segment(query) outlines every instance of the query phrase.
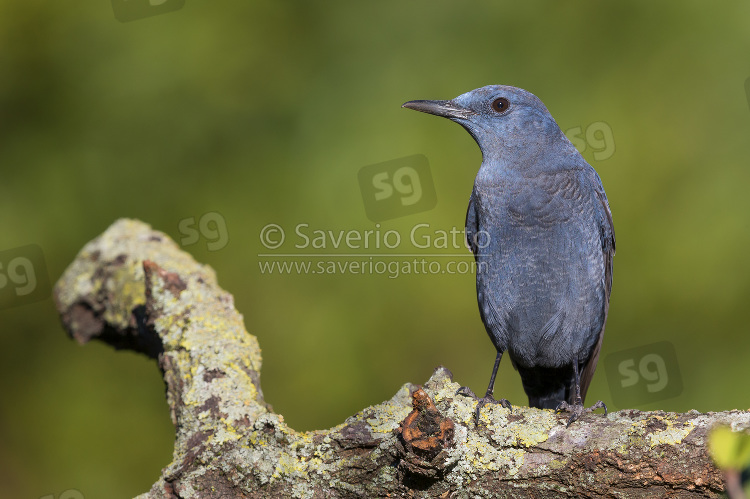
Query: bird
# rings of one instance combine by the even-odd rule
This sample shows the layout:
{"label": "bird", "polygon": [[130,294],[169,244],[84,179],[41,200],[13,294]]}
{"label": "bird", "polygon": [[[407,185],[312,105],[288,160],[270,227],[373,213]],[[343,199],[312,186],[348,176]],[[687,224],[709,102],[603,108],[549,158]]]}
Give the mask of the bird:
{"label": "bird", "polygon": [[475,179],[465,219],[465,237],[476,263],[476,291],[480,317],[497,352],[486,394],[480,400],[469,387],[461,387],[457,393],[477,399],[475,418],[478,425],[481,409],[487,404],[500,404],[511,411],[512,407],[507,399],[494,400],[494,386],[498,368],[505,351],[518,372],[531,407],[570,413],[567,427],[586,413],[603,407],[606,418],[607,406],[600,400],[587,409],[584,405],[585,396],[595,371],[602,343],[611,294],[615,237],[612,215],[601,179],[562,131],[542,101],[530,92],[513,86],[489,85],[465,93],[451,100],[415,100],[404,103],[402,107],[446,118],[460,124],[475,140],[482,152],[482,161]]}

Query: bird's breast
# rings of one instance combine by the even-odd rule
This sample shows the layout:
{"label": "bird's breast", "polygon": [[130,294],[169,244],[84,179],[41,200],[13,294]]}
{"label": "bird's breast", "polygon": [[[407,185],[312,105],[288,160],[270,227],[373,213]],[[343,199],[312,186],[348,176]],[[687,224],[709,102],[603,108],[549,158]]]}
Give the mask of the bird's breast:
{"label": "bird's breast", "polygon": [[545,174],[534,178],[523,178],[507,184],[506,189],[495,191],[493,202],[489,205],[489,211],[492,212],[492,205],[496,205],[496,216],[506,218],[507,222],[520,226],[535,226],[539,225],[547,227],[579,218],[586,215],[585,195],[575,176],[567,172]]}
{"label": "bird's breast", "polygon": [[594,194],[571,173],[566,172],[529,179],[515,179],[488,190],[477,188],[478,227],[489,235],[490,244],[481,250],[477,258],[480,263],[481,274],[477,273],[477,286],[485,300],[490,302],[500,325],[488,327],[498,346],[505,347],[519,364],[538,362],[552,366],[570,360],[558,356],[559,351],[574,355],[582,348],[588,348],[593,328],[597,327],[603,311],[605,269],[599,231],[594,211],[596,206]]}

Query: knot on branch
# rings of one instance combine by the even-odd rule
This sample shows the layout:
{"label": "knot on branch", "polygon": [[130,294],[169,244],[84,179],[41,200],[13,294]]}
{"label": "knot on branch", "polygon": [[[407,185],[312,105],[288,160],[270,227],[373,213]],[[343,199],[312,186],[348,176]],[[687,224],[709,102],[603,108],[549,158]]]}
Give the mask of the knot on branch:
{"label": "knot on branch", "polygon": [[433,402],[423,389],[419,388],[412,393],[413,405],[413,410],[401,423],[399,429],[401,447],[399,468],[403,471],[427,478],[435,479],[440,477],[449,469],[451,462],[448,458],[447,449],[454,445],[455,426],[453,420],[440,414]]}

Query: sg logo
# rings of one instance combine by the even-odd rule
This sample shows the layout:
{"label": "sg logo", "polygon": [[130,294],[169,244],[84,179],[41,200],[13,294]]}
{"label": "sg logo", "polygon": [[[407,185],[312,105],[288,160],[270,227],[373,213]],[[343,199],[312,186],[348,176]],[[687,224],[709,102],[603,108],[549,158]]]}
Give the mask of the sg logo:
{"label": "sg logo", "polygon": [[50,295],[50,285],[44,258],[41,248],[36,245],[28,245],[0,252],[0,310],[38,301],[45,299]]}
{"label": "sg logo", "polygon": [[682,382],[674,346],[668,342],[661,342],[611,354],[605,359],[605,370],[614,402],[619,408],[633,407],[678,396],[682,391]]}
{"label": "sg logo", "polygon": [[203,235],[207,240],[206,246],[208,251],[216,251],[225,247],[229,241],[229,237],[226,222],[224,218],[221,214],[214,212],[210,212],[201,216],[196,229],[196,218],[192,217],[180,220],[178,227],[181,235],[185,236],[180,239],[181,246],[187,246],[192,245],[198,242]]}
{"label": "sg logo", "polygon": [[584,133],[583,128],[579,126],[571,128],[564,132],[567,137],[582,155],[589,147],[594,151],[593,156],[596,161],[606,160],[614,154],[615,150],[615,144],[612,130],[608,123],[602,121],[592,123],[586,128]]}
{"label": "sg logo", "polygon": [[111,0],[114,13],[116,19],[121,22],[127,22],[144,18],[181,9],[184,6],[185,0]]}
{"label": "sg logo", "polygon": [[364,167],[359,170],[358,178],[367,216],[373,223],[429,210],[436,206],[436,194],[427,159],[424,155],[414,155]]}

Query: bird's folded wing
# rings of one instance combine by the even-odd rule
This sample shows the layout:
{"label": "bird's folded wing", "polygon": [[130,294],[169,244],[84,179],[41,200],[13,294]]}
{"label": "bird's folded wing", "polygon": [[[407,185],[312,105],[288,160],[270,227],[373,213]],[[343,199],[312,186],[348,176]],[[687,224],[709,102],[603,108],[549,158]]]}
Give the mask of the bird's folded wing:
{"label": "bird's folded wing", "polygon": [[476,196],[475,191],[473,188],[467,211],[465,225],[465,231],[466,243],[476,258],[478,254],[478,246],[477,239],[479,231],[478,220],[476,209]]}
{"label": "bird's folded wing", "polygon": [[592,170],[596,187],[596,197],[598,202],[597,219],[599,227],[605,274],[604,279],[605,298],[604,305],[604,319],[597,343],[591,356],[583,369],[581,376],[581,395],[584,400],[589,385],[592,379],[597,365],[599,353],[601,348],[608,311],[612,285],[613,257],[615,253],[615,236],[611,211],[600,179],[596,173]]}

